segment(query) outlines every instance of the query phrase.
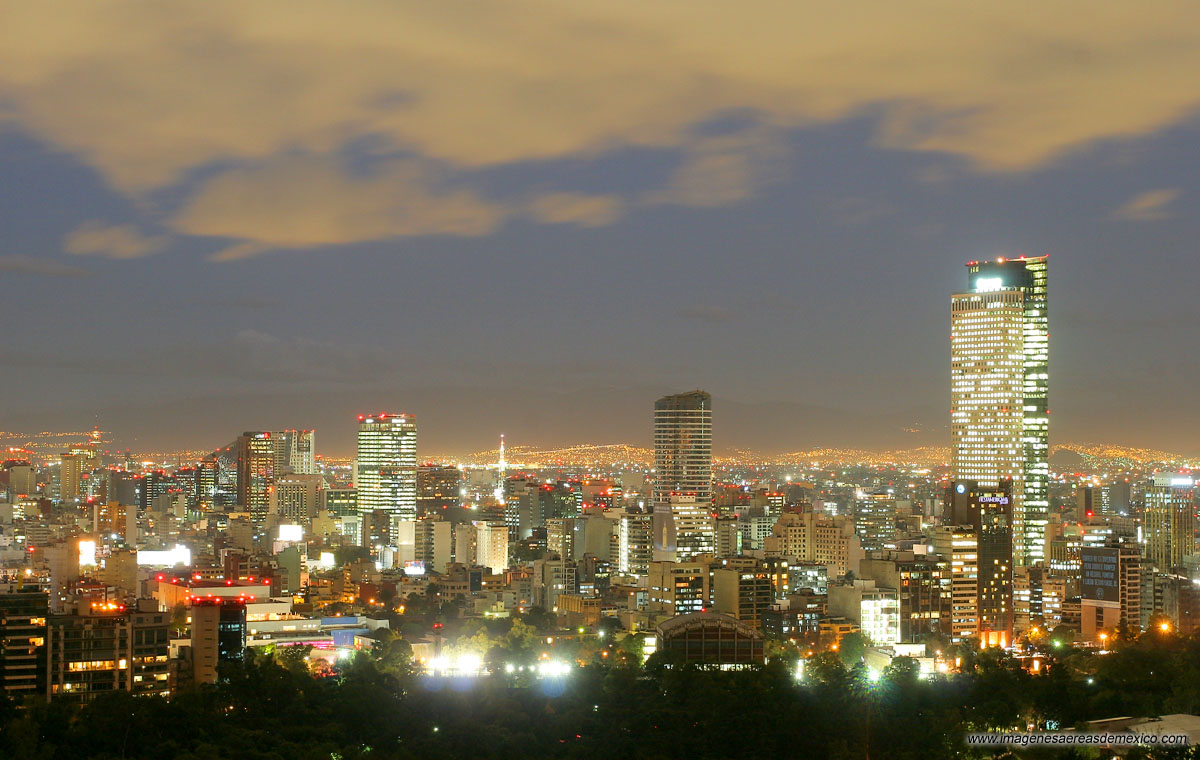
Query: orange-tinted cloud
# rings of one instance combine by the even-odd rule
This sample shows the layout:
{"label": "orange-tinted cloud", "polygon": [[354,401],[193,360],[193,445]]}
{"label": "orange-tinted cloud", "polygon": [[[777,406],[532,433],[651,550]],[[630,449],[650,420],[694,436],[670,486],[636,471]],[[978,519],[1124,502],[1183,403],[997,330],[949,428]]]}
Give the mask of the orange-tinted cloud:
{"label": "orange-tinted cloud", "polygon": [[[916,0],[849,3],[658,0],[511,0],[507,3],[386,1],[334,4],[310,1],[186,0],[172,3],[9,3],[0,14],[0,97],[8,103],[8,121],[96,166],[114,186],[135,197],[176,183],[190,170],[217,165],[271,165],[287,155],[332,156],[349,143],[362,139],[457,170],[564,157],[594,156],[622,146],[653,146],[686,150],[685,164],[666,188],[645,188],[642,196],[702,206],[740,200],[755,186],[746,180],[746,152],[695,152],[694,125],[734,110],[755,115],[765,141],[780,130],[846,118],[868,111],[880,114],[877,145],[960,154],[982,170],[1025,170],[1103,139],[1146,134],[1187,117],[1200,103],[1200,5],[1188,0],[1141,3]],[[255,222],[216,191],[242,192],[244,183],[288,179],[286,170],[237,170],[203,188],[177,220],[193,235],[221,229],[253,234],[245,239],[314,245],[423,228],[433,233],[489,230],[497,211],[465,191],[418,196],[434,221],[385,222],[359,188],[381,186],[369,177],[321,178],[349,192],[367,220],[362,232],[350,231],[357,214],[346,207],[294,225],[279,212],[317,197],[287,186]]]}
{"label": "orange-tinted cloud", "polygon": [[68,235],[64,242],[64,247],[67,252],[77,255],[92,255],[116,259],[135,259],[144,257],[162,250],[169,241],[165,236],[147,236],[137,227],[131,224],[109,225],[100,221],[88,221]]}
{"label": "orange-tinted cloud", "polygon": [[272,248],[295,248],[350,243],[412,235],[478,236],[492,231],[508,213],[502,206],[483,200],[469,190],[438,188],[426,170],[412,160],[381,161],[369,175],[358,176],[348,173],[338,162],[321,158],[286,158],[261,167],[229,170],[206,182],[171,223],[182,234],[244,241],[218,255],[220,259],[231,260]]}
{"label": "orange-tinted cloud", "polygon": [[543,195],[536,198],[529,204],[529,214],[534,218],[544,223],[555,224],[572,224],[584,227],[604,226],[613,223],[622,215],[624,205],[618,197],[611,195],[588,195],[576,193],[564,192]]}
{"label": "orange-tinted cloud", "polygon": [[1179,189],[1165,188],[1140,193],[1129,200],[1115,211],[1113,216],[1118,219],[1134,221],[1153,221],[1165,219],[1169,216],[1168,206],[1180,195]]}

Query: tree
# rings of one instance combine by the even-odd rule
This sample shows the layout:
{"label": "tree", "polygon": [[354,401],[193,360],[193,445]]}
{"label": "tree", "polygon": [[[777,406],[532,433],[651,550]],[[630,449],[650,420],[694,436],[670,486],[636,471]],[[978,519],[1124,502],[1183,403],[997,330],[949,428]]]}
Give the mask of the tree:
{"label": "tree", "polygon": [[292,673],[303,674],[309,674],[308,658],[313,648],[311,645],[291,645],[293,646],[278,647],[275,652],[275,659],[280,665]]}
{"label": "tree", "polygon": [[764,646],[766,658],[769,663],[777,663],[789,670],[794,671],[801,657],[801,653],[796,644],[786,640],[767,639]]}
{"label": "tree", "polygon": [[535,605],[530,607],[523,613],[519,613],[515,618],[540,631],[547,631],[557,627],[557,617],[549,612],[543,607]]}
{"label": "tree", "polygon": [[851,666],[860,662],[865,653],[866,648],[871,644],[869,637],[860,631],[854,631],[843,636],[839,644],[839,654],[844,664]]}
{"label": "tree", "polygon": [[891,663],[884,669],[883,678],[898,685],[909,686],[915,683],[920,675],[920,664],[915,658],[904,656],[900,656],[892,659]]}

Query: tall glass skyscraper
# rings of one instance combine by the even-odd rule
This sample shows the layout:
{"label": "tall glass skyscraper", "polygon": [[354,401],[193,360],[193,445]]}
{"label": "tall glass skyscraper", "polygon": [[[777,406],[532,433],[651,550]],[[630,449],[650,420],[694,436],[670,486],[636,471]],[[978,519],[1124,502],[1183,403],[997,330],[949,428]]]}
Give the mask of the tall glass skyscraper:
{"label": "tall glass skyscraper", "polygon": [[236,453],[236,478],[238,503],[249,512],[252,520],[257,525],[263,524],[269,511],[270,492],[275,483],[275,445],[270,432],[250,432],[244,433],[237,438],[233,446]]}
{"label": "tall glass skyscraper", "polygon": [[1013,561],[1019,565],[1033,565],[1045,559],[1045,531],[1049,514],[1048,485],[1048,343],[1047,256],[968,263],[968,291],[951,296],[951,420],[954,478],[994,487],[1007,477],[1013,480]]}
{"label": "tall glass skyscraper", "polygon": [[704,522],[712,507],[712,403],[710,394],[698,390],[660,398],[654,405],[654,436],[656,472],[653,494],[655,554],[660,557],[679,549],[681,557],[710,550],[715,548],[711,518]]}
{"label": "tall glass skyscraper", "polygon": [[356,479],[358,511],[362,514],[383,511],[391,514],[391,532],[394,540],[396,523],[402,520],[415,520],[417,512],[417,463],[416,442],[417,428],[414,416],[403,414],[358,415]]}

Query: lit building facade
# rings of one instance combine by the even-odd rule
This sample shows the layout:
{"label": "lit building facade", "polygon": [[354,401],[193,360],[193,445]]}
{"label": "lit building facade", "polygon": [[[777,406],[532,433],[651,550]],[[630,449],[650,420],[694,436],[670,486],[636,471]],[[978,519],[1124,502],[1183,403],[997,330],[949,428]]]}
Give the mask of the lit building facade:
{"label": "lit building facade", "polygon": [[1037,564],[1045,559],[1044,540],[1049,508],[1048,421],[1048,343],[1047,256],[968,263],[968,291],[951,296],[951,420],[954,478],[996,487],[1004,478],[1013,480],[1013,532],[1014,560],[1017,565]]}
{"label": "lit building facade", "polygon": [[261,524],[269,513],[270,503],[270,492],[274,485],[275,477],[275,442],[270,432],[245,432],[235,441],[237,494],[238,504],[249,512],[252,520],[255,524]]}
{"label": "lit building facade", "polygon": [[[681,558],[693,555],[697,545],[711,546],[708,551],[715,551],[715,527],[710,522],[706,527],[697,519],[701,513],[711,517],[713,496],[712,483],[712,403],[710,394],[698,390],[661,398],[655,403],[654,416],[655,477],[652,500],[655,517],[654,547],[659,557],[668,558],[678,549]],[[698,525],[706,535],[681,535],[680,530],[693,530]]]}
{"label": "lit building facade", "polygon": [[357,438],[357,464],[356,468],[357,508],[361,515],[379,511],[389,513],[394,521],[415,520],[417,516],[417,426],[414,416],[405,414],[380,414],[376,415],[359,415],[359,428]]}
{"label": "lit building facade", "polygon": [[1144,499],[1145,555],[1148,562],[1163,572],[1184,566],[1184,557],[1195,554],[1195,480],[1191,475],[1183,473],[1158,473],[1153,476],[1151,483],[1147,486]]}

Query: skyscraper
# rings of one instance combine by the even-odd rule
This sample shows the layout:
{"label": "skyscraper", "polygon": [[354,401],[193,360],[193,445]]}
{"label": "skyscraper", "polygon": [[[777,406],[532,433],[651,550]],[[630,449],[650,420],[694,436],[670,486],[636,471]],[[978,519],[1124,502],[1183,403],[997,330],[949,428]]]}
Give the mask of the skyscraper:
{"label": "skyscraper", "polygon": [[1044,560],[1045,529],[1048,519],[1048,374],[1047,256],[968,263],[968,291],[953,295],[951,305],[951,419],[954,479],[977,481],[981,486],[994,487],[1007,477],[1013,480],[1013,533],[1014,563],[1029,566]]}
{"label": "skyscraper", "polygon": [[1146,559],[1160,571],[1167,572],[1184,565],[1184,557],[1196,553],[1195,527],[1194,478],[1187,473],[1158,473],[1153,476],[1151,483],[1146,487],[1144,516],[1146,549]]}
{"label": "skyscraper", "polygon": [[396,521],[416,519],[417,487],[416,421],[412,415],[400,414],[358,415],[356,482],[358,512],[365,514],[380,511],[391,513],[394,531]]}
{"label": "skyscraper", "polygon": [[282,430],[274,433],[275,449],[275,471],[278,476],[289,472],[302,475],[316,474],[314,455],[314,440],[315,430]]}
{"label": "skyscraper", "polygon": [[236,456],[237,501],[240,506],[249,511],[252,521],[257,524],[262,524],[269,512],[270,492],[275,480],[275,445],[270,432],[246,432],[237,438],[234,446]]}
{"label": "skyscraper", "polygon": [[700,535],[684,535],[682,531],[698,526],[696,511],[710,512],[712,500],[712,403],[710,394],[697,390],[660,398],[654,405],[654,437],[656,476],[653,491],[655,551],[660,555],[671,552],[678,546],[686,557],[699,547],[716,547],[711,526]]}

